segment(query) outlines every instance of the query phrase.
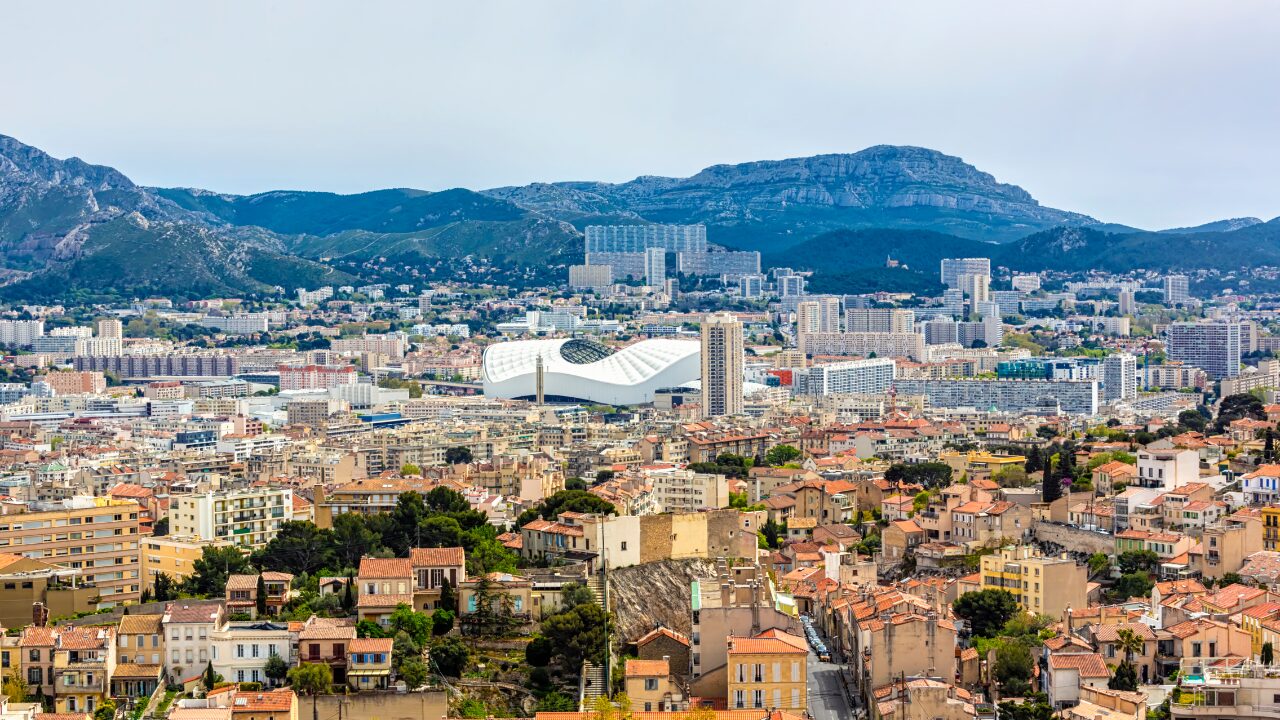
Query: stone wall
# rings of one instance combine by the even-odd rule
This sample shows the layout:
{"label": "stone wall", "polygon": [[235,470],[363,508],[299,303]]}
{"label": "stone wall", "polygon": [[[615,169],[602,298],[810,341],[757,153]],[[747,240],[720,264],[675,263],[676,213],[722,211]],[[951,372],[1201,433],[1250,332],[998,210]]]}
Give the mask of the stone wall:
{"label": "stone wall", "polygon": [[[341,718],[353,720],[434,720],[448,716],[448,705],[445,692],[440,691],[429,691],[400,694],[393,692],[361,693],[353,695],[323,695],[318,698],[319,717],[337,719],[341,711]],[[312,713],[312,697],[301,697],[299,701],[299,718],[309,718]]]}
{"label": "stone wall", "polygon": [[1114,554],[1115,544],[1113,536],[1092,531],[1072,527],[1068,525],[1042,521],[1035,524],[1035,538],[1039,543],[1052,543],[1054,551],[1064,551],[1087,556],[1099,552],[1109,555]]}

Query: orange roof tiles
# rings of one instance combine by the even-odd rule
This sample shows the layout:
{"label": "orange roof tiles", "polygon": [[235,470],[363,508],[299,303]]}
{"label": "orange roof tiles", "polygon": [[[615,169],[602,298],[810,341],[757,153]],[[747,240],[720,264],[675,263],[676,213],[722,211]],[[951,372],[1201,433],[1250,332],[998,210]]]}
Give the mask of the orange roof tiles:
{"label": "orange roof tiles", "polygon": [[410,578],[414,574],[410,560],[406,558],[374,558],[366,557],[361,560],[358,574],[361,579],[370,578]]}

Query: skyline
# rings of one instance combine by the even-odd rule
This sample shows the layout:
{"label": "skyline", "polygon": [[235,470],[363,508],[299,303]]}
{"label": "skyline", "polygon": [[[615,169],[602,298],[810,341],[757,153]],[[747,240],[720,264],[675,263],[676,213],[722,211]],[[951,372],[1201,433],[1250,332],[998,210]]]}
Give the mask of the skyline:
{"label": "skyline", "polygon": [[1280,97],[1264,83],[1279,54],[1264,31],[1280,18],[1280,8],[1257,2],[1202,9],[1188,3],[1074,4],[1068,10],[992,2],[977,5],[891,8],[821,4],[780,10],[757,4],[640,7],[534,6],[483,3],[454,7],[385,4],[353,11],[334,4],[196,7],[135,3],[132,10],[83,7],[72,18],[40,5],[14,7],[15,26],[58,29],[56,51],[50,51],[48,33],[18,33],[0,66],[12,80],[0,132],[54,154],[115,167],[142,185],[193,187],[240,194],[289,189],[351,193],[396,186],[436,190],[575,180],[626,181],[640,175],[688,176],[707,166],[859,150],[877,144],[922,145],[962,159],[999,180],[1023,187],[1044,205],[1147,229],[1194,225],[1228,217],[1280,215],[1269,180],[1280,153],[1271,137]]}

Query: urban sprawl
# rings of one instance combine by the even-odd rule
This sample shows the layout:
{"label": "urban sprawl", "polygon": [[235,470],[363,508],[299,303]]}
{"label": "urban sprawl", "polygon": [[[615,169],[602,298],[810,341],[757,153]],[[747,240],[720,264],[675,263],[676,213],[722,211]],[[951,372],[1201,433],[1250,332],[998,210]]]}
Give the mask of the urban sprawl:
{"label": "urban sprawl", "polygon": [[139,298],[125,305],[8,305],[0,315],[0,720],[282,720],[343,718],[536,717],[540,720],[781,720],[853,718],[868,720],[1199,720],[1280,718],[1280,464],[1274,439],[1280,418],[1280,300],[1243,291],[1199,292],[1195,274],[1012,273],[984,258],[941,259],[938,295],[809,293],[810,273],[761,266],[760,254],[712,245],[703,225],[588,226],[582,259],[556,287],[518,288],[465,282],[319,287],[271,300]]}

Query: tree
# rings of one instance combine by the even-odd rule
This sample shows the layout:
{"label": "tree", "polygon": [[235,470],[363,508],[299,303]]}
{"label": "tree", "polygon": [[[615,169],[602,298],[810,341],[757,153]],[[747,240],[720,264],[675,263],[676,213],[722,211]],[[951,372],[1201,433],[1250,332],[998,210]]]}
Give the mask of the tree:
{"label": "tree", "polygon": [[446,515],[436,515],[425,520],[420,527],[415,546],[420,547],[456,547],[461,544],[462,536],[462,529],[457,520]]}
{"label": "tree", "polygon": [[422,470],[417,464],[407,463],[400,467],[400,475],[405,477],[410,476],[419,476],[422,474]]}
{"label": "tree", "polygon": [[561,601],[560,605],[561,611],[566,611],[583,604],[595,603],[595,598],[594,594],[585,584],[579,583],[567,583],[561,587]]}
{"label": "tree", "polygon": [[902,463],[891,465],[884,473],[885,480],[896,485],[901,484],[919,484],[929,489],[948,486],[951,482],[953,472],[952,468],[944,462],[925,462],[908,464]]}
{"label": "tree", "polygon": [[1117,640],[1116,644],[1117,648],[1123,652],[1125,660],[1132,662],[1136,656],[1142,653],[1145,645],[1145,641],[1130,629],[1126,628],[1117,631]]}
{"label": "tree", "polygon": [[1126,599],[1136,597],[1146,597],[1150,594],[1153,584],[1148,573],[1144,572],[1125,573],[1117,580],[1111,591],[1114,597]]}
{"label": "tree", "polygon": [[271,540],[254,560],[265,569],[287,572],[296,575],[313,574],[331,563],[330,548],[332,544],[328,536],[328,531],[322,531],[309,521],[285,521]]}
{"label": "tree", "polygon": [[1089,556],[1087,563],[1091,576],[1095,576],[1105,573],[1110,567],[1110,561],[1107,555],[1100,552],[1096,552]]}
{"label": "tree", "polygon": [[537,667],[544,667],[550,663],[554,655],[554,648],[550,640],[540,635],[535,637],[526,645],[525,652],[526,661],[530,666]]}
{"label": "tree", "polygon": [[761,533],[770,549],[776,549],[780,547],[782,537],[785,532],[785,525],[776,522],[770,517],[761,527]]}
{"label": "tree", "polygon": [[343,611],[346,615],[350,615],[355,611],[356,603],[356,599],[354,591],[354,578],[349,574],[344,585],[342,600],[341,604]]}
{"label": "tree", "polygon": [[587,490],[589,485],[580,477],[574,477],[572,478],[568,478],[565,482],[565,490]]}
{"label": "tree", "polygon": [[365,619],[358,621],[356,625],[357,637],[362,638],[383,638],[388,636],[384,628],[376,622],[372,620]]}
{"label": "tree", "polygon": [[1266,420],[1266,412],[1260,399],[1248,393],[1241,393],[1225,396],[1219,405],[1217,418],[1214,424],[1217,432],[1221,432],[1236,420],[1247,418]]}
{"label": "tree", "polygon": [[457,612],[456,595],[451,582],[445,577],[440,587],[440,596],[437,603],[438,607],[453,612]]}
{"label": "tree", "polygon": [[1158,566],[1160,561],[1159,556],[1152,550],[1132,550],[1121,553],[1117,558],[1117,563],[1122,573],[1128,574],[1143,571],[1154,571]]}
{"label": "tree", "polygon": [[1002,487],[1023,487],[1027,485],[1029,480],[1027,470],[1020,466],[1014,464],[1001,469],[994,474],[992,478],[996,483]]}
{"label": "tree", "polygon": [[448,634],[453,627],[455,622],[455,612],[441,608],[437,608],[433,613],[431,617],[432,623],[432,631],[433,635],[439,636]]}
{"label": "tree", "polygon": [[1044,461],[1039,446],[1032,446],[1026,456],[1025,469],[1027,473],[1039,472],[1044,470]]}
{"label": "tree", "polygon": [[1178,424],[1192,431],[1202,433],[1206,430],[1207,422],[1207,418],[1195,409],[1182,410],[1177,417]]}
{"label": "tree", "polygon": [[116,703],[110,699],[104,699],[95,710],[93,714],[93,720],[113,720],[115,716],[117,708]]}
{"label": "tree", "polygon": [[1002,695],[1015,696],[1022,696],[1030,692],[1032,675],[1034,662],[1029,647],[1019,639],[1002,639],[996,647],[996,661],[993,670],[993,675],[998,684]]}
{"label": "tree", "polygon": [[410,548],[416,547],[419,529],[427,514],[422,495],[412,490],[401,494],[390,514],[390,519],[383,542],[398,557],[408,556]]}
{"label": "tree", "polygon": [[517,520],[516,525],[520,527],[540,517],[544,519],[553,520],[561,513],[566,512],[609,514],[617,514],[616,508],[609,502],[587,491],[565,490],[556,493],[540,502],[537,506],[524,511]]}
{"label": "tree", "polygon": [[785,444],[781,444],[769,449],[766,453],[764,457],[765,464],[774,467],[779,467],[795,461],[802,457],[801,451],[793,446]]}
{"label": "tree", "polygon": [[1056,713],[1043,694],[1036,694],[1020,703],[1008,702],[1000,702],[998,709],[998,716],[1003,720],[1053,720]]}
{"label": "tree", "polygon": [[441,486],[432,489],[424,497],[424,503],[427,509],[439,513],[464,513],[471,510],[471,505],[462,494],[450,488]]}
{"label": "tree", "polygon": [[153,525],[153,536],[159,537],[168,535],[169,529],[169,519],[167,516],[159,519]]}
{"label": "tree", "polygon": [[579,605],[565,612],[553,615],[542,622],[542,633],[551,643],[563,667],[578,668],[586,659],[603,665],[606,644],[612,625],[610,615],[596,603]]}
{"label": "tree", "polygon": [[396,606],[389,619],[389,626],[394,633],[404,632],[419,646],[424,645],[432,635],[432,618],[424,613],[416,611],[408,604],[402,603]]}
{"label": "tree", "polygon": [[255,609],[258,616],[266,615],[267,605],[266,601],[267,592],[264,575],[259,573],[257,577],[256,590]]}
{"label": "tree", "polygon": [[15,704],[27,702],[29,687],[25,677],[22,673],[19,666],[15,664],[11,669],[3,684],[3,694],[8,698],[9,702]]}
{"label": "tree", "polygon": [[217,682],[217,675],[212,666],[211,662],[209,662],[203,675],[202,679],[202,683],[206,692],[213,690]]}
{"label": "tree", "polygon": [[516,554],[495,539],[486,539],[474,545],[467,553],[466,562],[468,575],[483,575],[495,572],[514,572],[517,568],[519,559]]}
{"label": "tree", "polygon": [[470,651],[467,645],[456,635],[450,635],[440,639],[431,648],[431,660],[441,674],[451,677],[459,677],[466,668],[470,659]]}
{"label": "tree", "polygon": [[251,569],[247,558],[238,548],[227,546],[205,546],[199,559],[195,560],[192,566],[192,575],[187,578],[185,582],[188,591],[195,595],[212,596],[220,596],[224,595],[227,578],[232,574],[248,574]]}
{"label": "tree", "polygon": [[1128,660],[1124,660],[1117,667],[1108,682],[1108,688],[1112,690],[1125,691],[1136,691],[1138,688],[1138,678],[1134,667]]}
{"label": "tree", "polygon": [[175,584],[172,578],[165,573],[159,573],[154,576],[153,582],[154,584],[154,597],[156,601],[166,601],[176,599],[177,595]]}
{"label": "tree", "polygon": [[290,668],[288,664],[279,654],[272,652],[265,663],[263,672],[268,679],[271,680],[273,685],[277,685],[286,679]]}
{"label": "tree", "polygon": [[979,637],[996,637],[1005,625],[1019,610],[1018,601],[1012,593],[1002,589],[985,589],[979,591],[966,593],[953,602],[953,609],[956,615],[967,621],[973,635]]}
{"label": "tree", "polygon": [[1259,655],[1260,661],[1263,665],[1271,665],[1274,661],[1274,650],[1272,642],[1266,642],[1261,646]]}
{"label": "tree", "polygon": [[420,657],[410,658],[401,663],[397,671],[399,678],[404,681],[407,687],[412,690],[422,686],[425,682],[429,672],[427,667]]}
{"label": "tree", "polygon": [[289,670],[287,676],[291,687],[296,692],[313,697],[313,720],[319,720],[318,705],[318,696],[329,692],[333,682],[332,670],[327,663],[304,663]]}
{"label": "tree", "polygon": [[1061,498],[1063,493],[1061,477],[1059,473],[1051,473],[1047,468],[1044,473],[1041,485],[1042,487],[1042,500],[1046,503],[1051,503]]}
{"label": "tree", "polygon": [[471,463],[473,460],[473,454],[470,448],[465,446],[456,446],[447,449],[445,455],[445,462],[450,465],[463,464]]}
{"label": "tree", "polygon": [[1263,453],[1263,459],[1268,461],[1275,460],[1274,435],[1274,431],[1269,427],[1265,432],[1265,437]]}
{"label": "tree", "polygon": [[368,519],[358,513],[342,513],[333,518],[332,527],[328,532],[327,537],[331,559],[340,567],[357,568],[362,558],[373,554],[382,547],[380,536],[369,525]]}

